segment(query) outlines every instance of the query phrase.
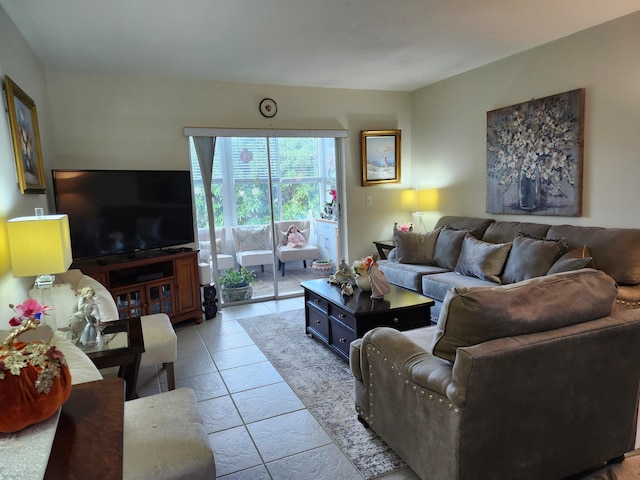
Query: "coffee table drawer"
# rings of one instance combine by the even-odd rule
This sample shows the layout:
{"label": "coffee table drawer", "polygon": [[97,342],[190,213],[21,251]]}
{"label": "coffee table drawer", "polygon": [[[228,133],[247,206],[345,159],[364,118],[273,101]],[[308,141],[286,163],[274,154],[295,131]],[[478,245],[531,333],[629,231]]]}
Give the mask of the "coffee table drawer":
{"label": "coffee table drawer", "polygon": [[331,316],[335,317],[335,318],[355,331],[356,327],[356,321],[355,316],[346,311],[339,307],[331,304]]}
{"label": "coffee table drawer", "polygon": [[431,325],[430,316],[430,309],[427,307],[419,307],[409,309],[383,313],[374,315],[369,315],[358,321],[358,328],[356,328],[356,332],[359,337],[363,336],[366,331],[382,326],[391,327],[400,330],[407,330],[421,327]]}
{"label": "coffee table drawer", "polygon": [[346,358],[348,359],[349,355],[350,343],[356,339],[355,332],[351,330],[344,325],[332,318],[331,319],[331,338],[329,343],[336,349]]}
{"label": "coffee table drawer", "polygon": [[323,311],[325,315],[329,315],[329,302],[325,299],[317,295],[312,292],[308,292],[308,297],[307,304],[311,305]]}
{"label": "coffee table drawer", "polygon": [[329,321],[327,315],[319,309],[312,305],[308,307],[308,311],[309,325],[307,329],[309,333],[321,337],[321,340],[328,341],[329,337]]}

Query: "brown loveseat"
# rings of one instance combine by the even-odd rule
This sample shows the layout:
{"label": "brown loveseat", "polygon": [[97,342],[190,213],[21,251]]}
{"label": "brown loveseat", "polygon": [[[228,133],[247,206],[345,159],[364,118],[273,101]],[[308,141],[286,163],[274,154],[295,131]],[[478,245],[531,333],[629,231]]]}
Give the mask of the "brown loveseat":
{"label": "brown loveseat", "polygon": [[511,479],[561,479],[618,458],[634,448],[640,376],[640,309],[610,313],[618,292],[614,281],[602,272],[590,268],[577,271],[549,275],[499,287],[453,289],[447,293],[438,325],[400,332],[390,328],[375,328],[351,344],[350,364],[355,380],[355,403],[358,416],[386,441],[421,478],[444,480]]}
{"label": "brown loveseat", "polygon": [[[640,308],[640,229],[589,227],[566,225],[552,225],[529,222],[509,222],[483,218],[452,216],[445,216],[440,218],[431,232],[418,239],[415,233],[410,234],[395,232],[396,247],[391,253],[388,260],[380,262],[380,267],[390,283],[419,292],[433,299],[436,303],[432,310],[432,321],[436,323],[446,292],[452,287],[494,286],[498,283],[507,284],[546,274],[550,268],[560,271],[587,266],[604,271],[618,283],[618,289],[615,310]],[[475,264],[461,261],[461,254],[466,250],[476,256],[488,253],[493,257]],[[464,240],[467,233],[475,238]],[[400,241],[405,240],[404,253]]]}

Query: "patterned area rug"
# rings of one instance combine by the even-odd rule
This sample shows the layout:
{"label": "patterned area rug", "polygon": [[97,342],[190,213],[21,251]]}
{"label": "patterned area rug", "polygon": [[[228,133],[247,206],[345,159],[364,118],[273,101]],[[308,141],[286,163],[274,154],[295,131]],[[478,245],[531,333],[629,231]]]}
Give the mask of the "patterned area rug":
{"label": "patterned area rug", "polygon": [[238,320],[249,335],[343,452],[365,478],[370,479],[407,466],[373,431],[364,428],[356,418],[353,396],[354,388],[354,381],[347,363],[316,340],[307,336],[304,330],[304,309]]}

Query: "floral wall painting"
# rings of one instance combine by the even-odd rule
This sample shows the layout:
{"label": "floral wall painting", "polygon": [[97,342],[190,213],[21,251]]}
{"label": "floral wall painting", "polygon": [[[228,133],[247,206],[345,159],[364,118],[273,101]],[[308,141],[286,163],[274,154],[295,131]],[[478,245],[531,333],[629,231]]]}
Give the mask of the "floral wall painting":
{"label": "floral wall painting", "polygon": [[571,216],[582,216],[582,202],[583,145],[585,88],[571,91],[487,112],[487,213]]}
{"label": "floral wall painting", "polygon": [[401,144],[401,130],[383,130],[375,131],[371,130],[361,131],[362,169],[362,186],[368,186],[385,183],[399,183],[401,172],[400,158]]}
{"label": "floral wall painting", "polygon": [[10,129],[11,133],[19,187],[22,193],[45,193],[46,189],[38,125],[37,111],[34,101],[5,74],[4,81],[4,87],[6,95]]}

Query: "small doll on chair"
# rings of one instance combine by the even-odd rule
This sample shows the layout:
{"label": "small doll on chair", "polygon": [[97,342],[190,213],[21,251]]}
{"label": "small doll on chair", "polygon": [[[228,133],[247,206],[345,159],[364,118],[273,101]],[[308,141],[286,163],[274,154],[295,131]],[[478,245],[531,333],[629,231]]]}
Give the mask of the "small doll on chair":
{"label": "small doll on chair", "polygon": [[291,247],[300,248],[306,246],[306,241],[303,234],[299,231],[297,225],[291,225],[287,231],[287,246]]}

